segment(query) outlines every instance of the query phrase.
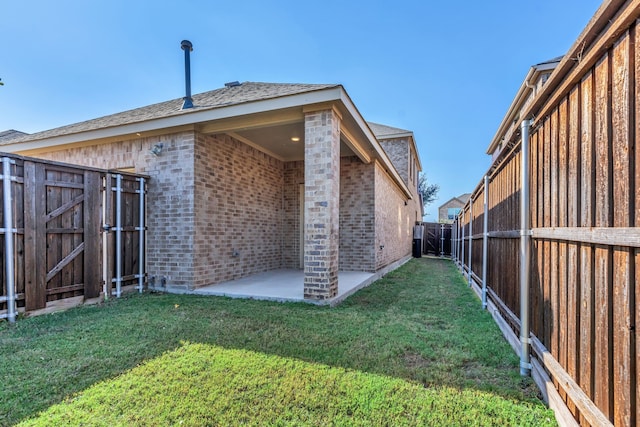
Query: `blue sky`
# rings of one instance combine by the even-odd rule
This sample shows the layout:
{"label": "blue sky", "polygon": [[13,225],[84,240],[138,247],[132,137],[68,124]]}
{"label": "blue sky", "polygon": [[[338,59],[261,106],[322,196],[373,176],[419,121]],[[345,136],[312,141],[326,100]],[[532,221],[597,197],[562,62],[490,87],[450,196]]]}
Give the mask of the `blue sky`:
{"label": "blue sky", "polygon": [[600,0],[475,1],[407,0],[354,2],[327,0],[321,2],[289,1],[133,1],[27,0],[4,2],[0,7],[0,77],[6,85],[0,87],[0,131],[13,128],[31,133],[183,96],[184,86],[182,40],[187,38],[195,45],[191,63],[193,93],[215,89],[230,81],[342,83],[365,119],[414,131],[427,180],[440,186],[439,199],[427,208],[427,220],[436,220],[438,205],[454,196],[473,190],[490,164],[485,151],[530,66],[567,52],[600,5]]}

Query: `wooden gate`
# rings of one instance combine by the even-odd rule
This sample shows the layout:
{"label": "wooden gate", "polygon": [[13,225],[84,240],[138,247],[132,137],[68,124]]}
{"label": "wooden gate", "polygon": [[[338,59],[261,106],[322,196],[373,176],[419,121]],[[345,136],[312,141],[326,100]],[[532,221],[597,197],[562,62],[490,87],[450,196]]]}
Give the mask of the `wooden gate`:
{"label": "wooden gate", "polygon": [[[103,245],[104,204],[106,179],[109,174],[104,171],[4,154],[3,159],[2,185],[0,189],[0,219],[2,239],[0,246],[0,317],[14,321],[17,312],[47,312],[97,298],[106,290],[110,295],[112,278],[126,275],[125,280],[135,279],[140,282],[144,275],[143,237],[144,233],[144,178],[130,175],[123,175],[127,193],[136,193],[136,197],[125,198],[126,208],[121,211],[121,230],[125,236],[119,247],[106,240]],[[105,263],[102,256],[112,261]]]}
{"label": "wooden gate", "polygon": [[451,224],[431,223],[424,223],[423,252],[424,254],[438,256],[451,256]]}

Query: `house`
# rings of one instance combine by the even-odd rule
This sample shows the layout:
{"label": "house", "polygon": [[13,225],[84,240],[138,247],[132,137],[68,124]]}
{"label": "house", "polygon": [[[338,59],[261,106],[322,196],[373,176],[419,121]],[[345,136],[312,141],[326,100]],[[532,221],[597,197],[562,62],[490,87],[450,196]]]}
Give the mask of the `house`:
{"label": "house", "polygon": [[463,206],[466,204],[468,200],[472,193],[466,193],[457,197],[453,197],[443,204],[438,208],[438,223],[445,223],[449,224],[453,222]]}
{"label": "house", "polygon": [[341,84],[280,84],[247,82],[228,84],[222,88],[192,96],[193,108],[183,108],[181,98],[33,134],[0,140],[1,151],[106,169],[134,172],[150,176],[147,188],[147,276],[162,277],[172,290],[186,291],[275,269],[304,269],[304,299],[323,300],[334,298],[338,289],[338,271],[359,271],[376,272],[410,257],[413,225],[423,217],[417,189],[417,176],[421,166],[412,132],[366,122]]}
{"label": "house", "polygon": [[520,87],[500,125],[496,133],[492,139],[487,149],[486,153],[492,156],[493,163],[515,135],[519,134],[521,119],[520,114],[533,100],[540,91],[549,78],[551,74],[561,61],[564,56],[560,56],[532,66],[529,71]]}

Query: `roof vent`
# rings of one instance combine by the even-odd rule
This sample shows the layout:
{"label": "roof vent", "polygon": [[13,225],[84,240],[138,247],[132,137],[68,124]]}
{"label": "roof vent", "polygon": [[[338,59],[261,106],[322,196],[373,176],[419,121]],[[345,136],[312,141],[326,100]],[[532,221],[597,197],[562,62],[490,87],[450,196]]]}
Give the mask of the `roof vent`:
{"label": "roof vent", "polygon": [[232,81],[234,82],[228,82],[223,85],[228,88],[240,86],[241,84],[241,83],[237,81]]}
{"label": "roof vent", "polygon": [[185,51],[185,77],[186,95],[183,100],[182,110],[190,108],[193,108],[193,102],[191,96],[191,89],[190,66],[190,52],[193,51],[192,43],[186,39],[181,42],[181,49]]}

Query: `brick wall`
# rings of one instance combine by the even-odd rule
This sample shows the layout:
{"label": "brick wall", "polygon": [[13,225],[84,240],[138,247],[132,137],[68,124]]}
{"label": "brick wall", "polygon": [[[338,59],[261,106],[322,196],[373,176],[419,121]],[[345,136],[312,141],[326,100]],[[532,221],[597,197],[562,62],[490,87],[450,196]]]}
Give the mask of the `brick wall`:
{"label": "brick wall", "polygon": [[300,222],[301,208],[300,185],[304,186],[304,161],[285,162],[284,167],[283,218],[282,268],[291,269],[299,269],[303,268],[300,255],[301,251],[301,226]]}
{"label": "brick wall", "polygon": [[380,144],[400,175],[400,176],[408,186],[411,182],[409,176],[409,157],[410,152],[408,139],[390,139],[380,140]]}
{"label": "brick wall", "polygon": [[361,162],[358,157],[341,157],[340,178],[340,220],[339,267],[340,271],[375,271],[375,214],[374,167],[373,163],[367,165]]}
{"label": "brick wall", "polygon": [[381,268],[410,254],[412,246],[413,229],[416,205],[416,201],[411,201],[405,206],[405,197],[380,165],[376,163],[375,168],[375,228],[376,270]]}
{"label": "brick wall", "polygon": [[283,228],[283,162],[267,155],[226,135],[209,136],[198,134],[195,149],[195,230],[194,244],[195,264],[195,287],[231,280],[264,271],[280,268],[282,264]]}
{"label": "brick wall", "polygon": [[[166,277],[168,284],[189,287],[194,281],[193,249],[194,189],[193,184],[194,138],[193,131],[180,133],[76,148],[59,150],[38,155],[38,157],[51,160],[108,169],[118,169],[135,167],[135,172],[149,175],[147,205],[147,261],[149,276]],[[158,157],[149,153],[149,149],[156,143],[163,143],[163,151]]]}

